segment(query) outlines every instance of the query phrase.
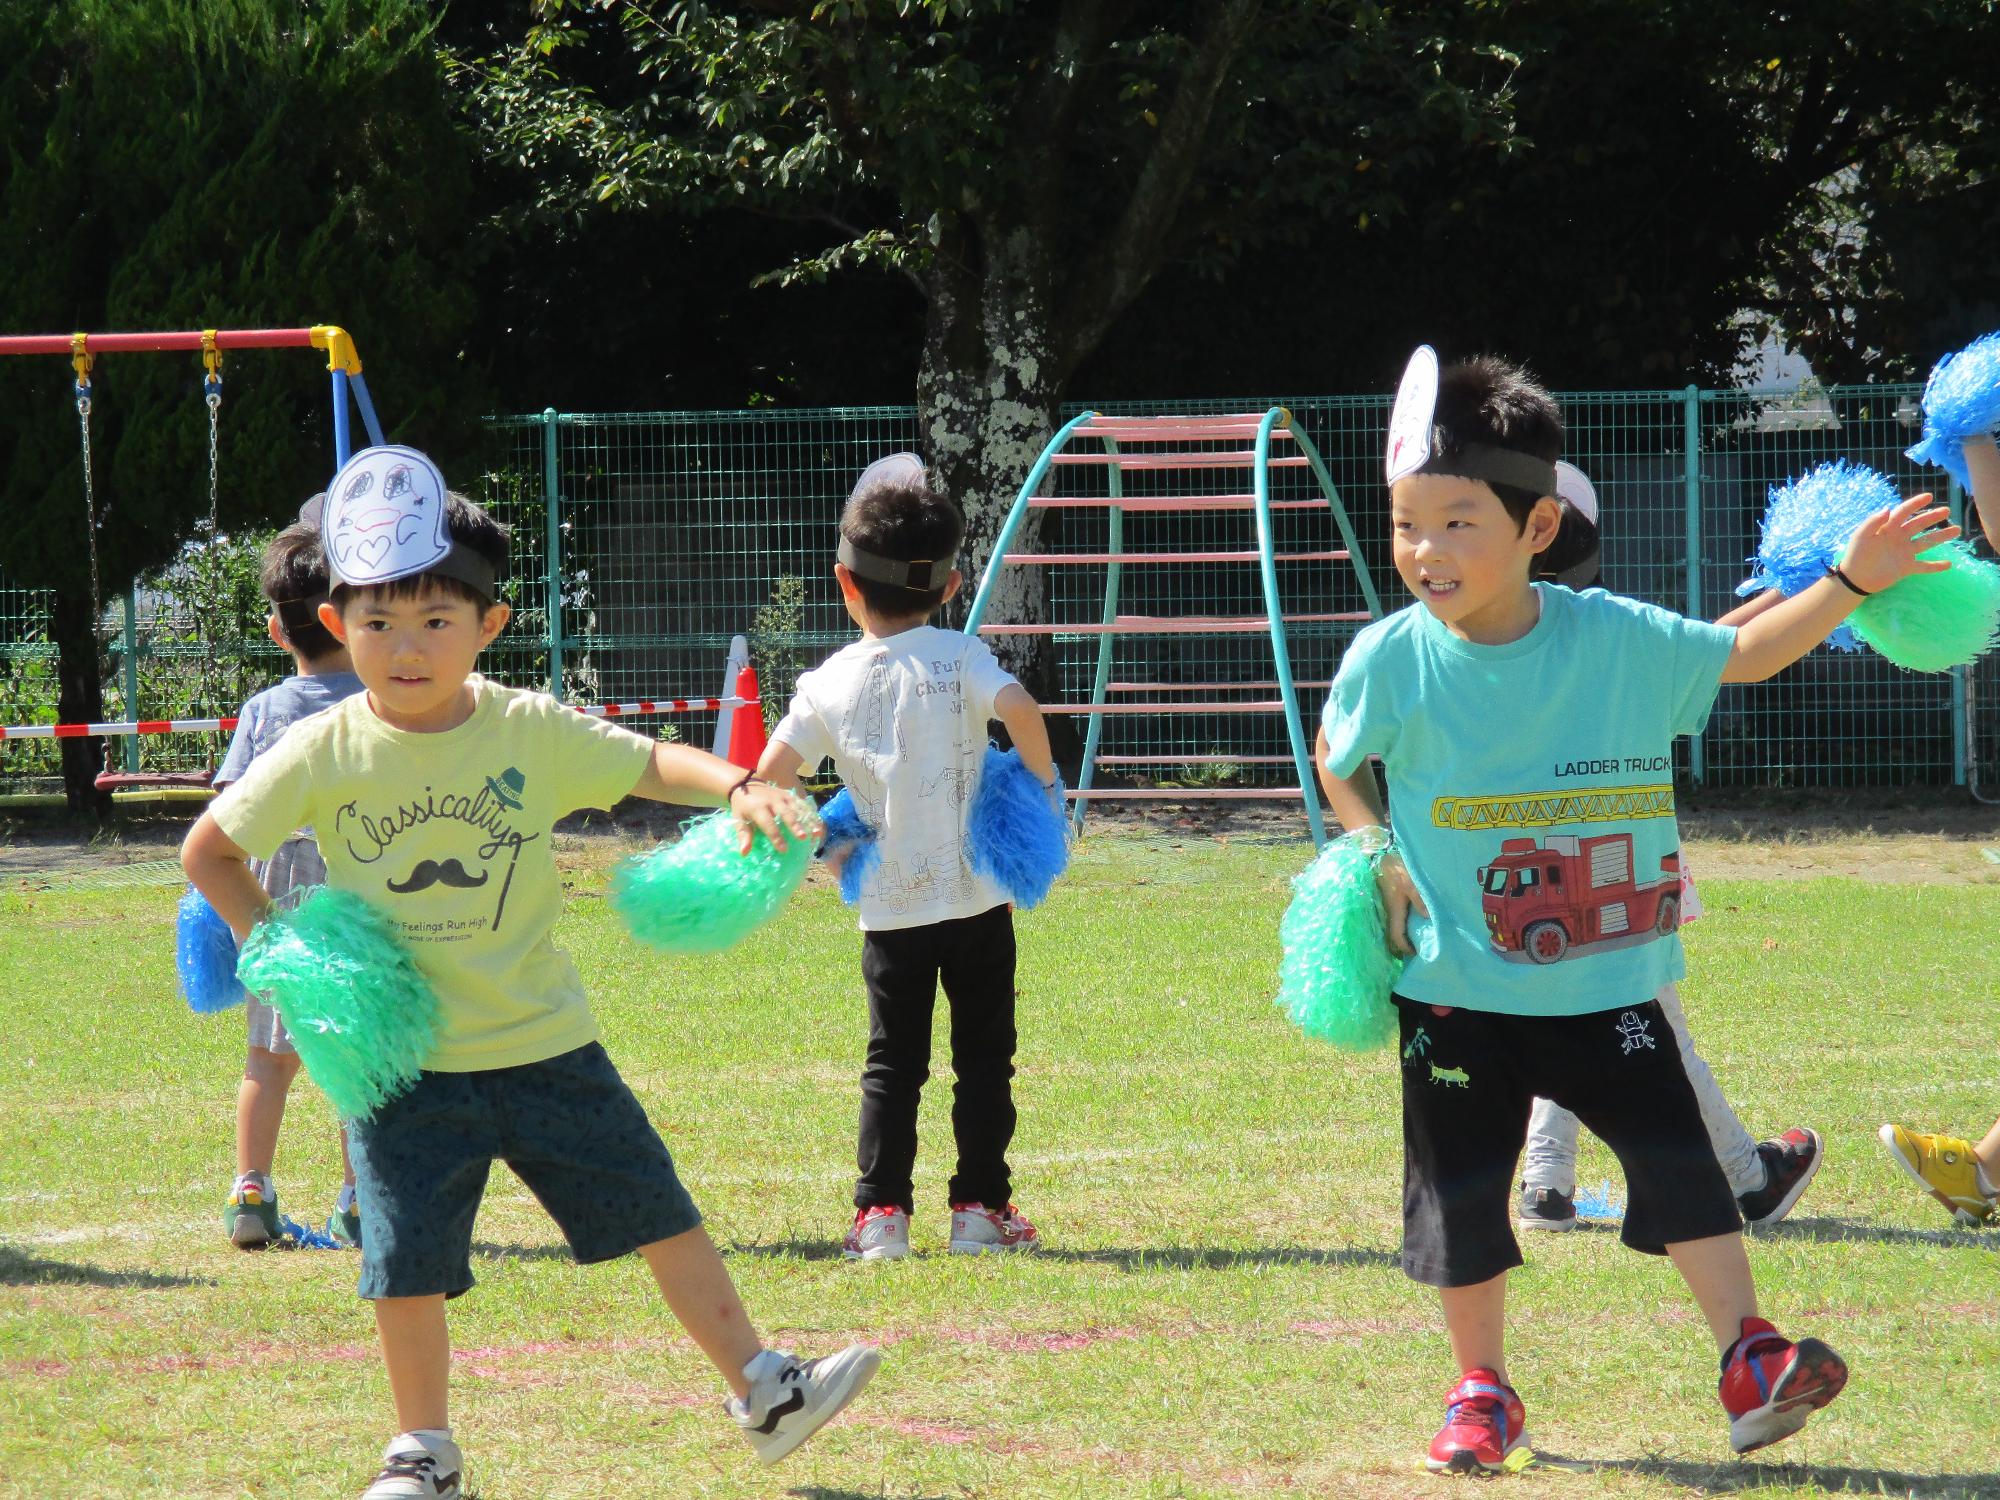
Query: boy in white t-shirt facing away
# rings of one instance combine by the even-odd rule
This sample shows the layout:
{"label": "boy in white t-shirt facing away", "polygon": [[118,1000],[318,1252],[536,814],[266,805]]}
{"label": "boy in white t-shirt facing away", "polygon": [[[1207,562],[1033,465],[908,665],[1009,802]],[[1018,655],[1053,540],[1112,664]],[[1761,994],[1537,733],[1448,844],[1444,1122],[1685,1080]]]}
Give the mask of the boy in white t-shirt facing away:
{"label": "boy in white t-shirt facing away", "polygon": [[869,1011],[853,1221],[843,1248],[849,1259],[890,1259],[908,1254],[920,1091],[928,1078],[936,991],[941,981],[950,1011],[957,1169],[950,1182],[950,1251],[973,1254],[1035,1248],[1038,1231],[1014,1208],[1006,1153],[1017,1121],[1013,1099],[1015,943],[1007,894],[967,863],[965,834],[993,719],[1001,720],[1027,768],[1053,790],[1056,774],[1039,706],[977,638],[927,623],[963,582],[954,560],[965,526],[958,506],[929,487],[917,456],[896,453],[864,471],[843,510],[835,576],[860,638],[802,677],[757,771],[785,788],[831,757],[863,822],[875,832],[880,861],[861,883],[858,904]]}

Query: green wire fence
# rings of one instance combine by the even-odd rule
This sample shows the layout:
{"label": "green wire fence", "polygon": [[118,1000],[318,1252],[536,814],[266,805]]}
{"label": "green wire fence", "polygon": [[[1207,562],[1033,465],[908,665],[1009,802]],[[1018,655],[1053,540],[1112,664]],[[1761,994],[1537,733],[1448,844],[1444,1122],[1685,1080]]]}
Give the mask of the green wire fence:
{"label": "green wire fence", "polygon": [[[513,526],[515,556],[505,591],[516,615],[484,668],[500,680],[558,690],[577,703],[715,694],[730,637],[748,633],[772,714],[797,674],[852,636],[830,575],[839,508],[856,473],[885,452],[922,446],[910,407],[499,416],[491,420],[487,472],[459,483]],[[1605,587],[1710,619],[1731,606],[1770,488],[1833,456],[1875,466],[1909,493],[1943,480],[1901,456],[1919,433],[1914,385],[1772,391],[1576,392],[1563,396],[1570,457],[1592,477],[1602,502]],[[1725,688],[1705,733],[1680,747],[1682,779],[1714,787],[1961,787],[2000,796],[2000,658],[1936,678],[1905,673],[1873,654],[1820,650],[1770,684]],[[197,632],[172,577],[142,582],[106,609],[107,719],[229,714],[236,703],[199,702],[189,642],[230,664],[220,678],[245,694],[274,680],[288,664],[263,638],[261,617]],[[1289,408],[1324,456],[1390,609],[1404,603],[1389,560],[1380,453],[1390,404],[1387,394],[1097,404],[1113,416]],[[0,723],[54,722],[55,668],[44,594],[0,575]],[[1241,714],[1166,718],[1120,729],[1127,753],[1202,754],[1204,777],[1257,779],[1252,757],[1284,751],[1282,724]],[[1247,570],[1173,570],[1178,597],[1148,602],[1162,613],[1234,614],[1254,607]],[[219,762],[221,736],[173,735],[112,742],[110,760],[129,769],[189,770]],[[54,741],[0,741],[0,784],[14,791],[49,784],[59,768]],[[1080,568],[1052,570],[1050,618],[1088,621],[1101,601],[1102,585]],[[1211,656],[1178,665],[1224,675],[1254,643],[1223,637],[1179,645]],[[1284,582],[1288,603],[1337,587],[1332,567],[1297,566]],[[1073,702],[1089,694],[1090,654],[1059,650],[1061,689]],[[1339,641],[1330,639],[1299,676],[1323,681],[1336,664]],[[705,743],[711,719],[681,719],[682,733]],[[1305,712],[1316,713],[1323,694],[1304,693]]]}

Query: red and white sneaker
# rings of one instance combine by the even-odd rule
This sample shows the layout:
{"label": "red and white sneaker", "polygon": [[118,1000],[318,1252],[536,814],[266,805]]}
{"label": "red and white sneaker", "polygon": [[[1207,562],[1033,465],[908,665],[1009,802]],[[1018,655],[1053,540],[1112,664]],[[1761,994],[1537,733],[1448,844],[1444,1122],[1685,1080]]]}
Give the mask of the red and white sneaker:
{"label": "red and white sneaker", "polygon": [[1793,1343],[1784,1339],[1767,1320],[1746,1317],[1741,1323],[1741,1336],[1724,1357],[1718,1395],[1731,1419],[1731,1446],[1736,1453],[1751,1452],[1792,1435],[1804,1426],[1813,1411],[1832,1402],[1847,1381],[1847,1367],[1838,1354],[1815,1338]]}
{"label": "red and white sneaker", "polygon": [[981,1254],[1035,1250],[1040,1244],[1038,1231],[1010,1202],[1002,1213],[978,1203],[954,1203],[948,1250],[955,1254]]}
{"label": "red and white sneaker", "polygon": [[901,1258],[910,1253],[909,1217],[903,1208],[887,1205],[877,1205],[858,1210],[845,1239],[842,1256],[849,1259],[878,1260]]}
{"label": "red and white sneaker", "polygon": [[1514,1389],[1501,1383],[1494,1372],[1484,1368],[1468,1371],[1448,1394],[1445,1423],[1431,1441],[1425,1466],[1433,1472],[1477,1473],[1502,1471],[1508,1455],[1528,1445],[1524,1408]]}

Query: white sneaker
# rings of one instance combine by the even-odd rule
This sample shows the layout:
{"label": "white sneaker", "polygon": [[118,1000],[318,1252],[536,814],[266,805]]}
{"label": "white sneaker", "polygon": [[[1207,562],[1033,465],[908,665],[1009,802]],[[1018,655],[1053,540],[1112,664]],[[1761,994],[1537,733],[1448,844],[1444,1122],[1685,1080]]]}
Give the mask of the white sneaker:
{"label": "white sneaker", "polygon": [[384,1452],[383,1467],[360,1500],[461,1500],[462,1452],[450,1437],[426,1433],[403,1433],[391,1441]]}
{"label": "white sneaker", "polygon": [[839,1413],[879,1369],[880,1351],[869,1345],[854,1345],[834,1355],[802,1363],[787,1352],[765,1349],[743,1369],[751,1387],[747,1398],[730,1397],[724,1406],[764,1464],[776,1463]]}
{"label": "white sneaker", "polygon": [[899,1207],[877,1205],[858,1211],[843,1243],[843,1257],[850,1259],[875,1260],[902,1258],[910,1253],[908,1214]]}
{"label": "white sneaker", "polygon": [[1028,1251],[1038,1248],[1040,1241],[1037,1229],[1010,1203],[1002,1213],[977,1203],[954,1204],[948,1250],[956,1254],[977,1254]]}

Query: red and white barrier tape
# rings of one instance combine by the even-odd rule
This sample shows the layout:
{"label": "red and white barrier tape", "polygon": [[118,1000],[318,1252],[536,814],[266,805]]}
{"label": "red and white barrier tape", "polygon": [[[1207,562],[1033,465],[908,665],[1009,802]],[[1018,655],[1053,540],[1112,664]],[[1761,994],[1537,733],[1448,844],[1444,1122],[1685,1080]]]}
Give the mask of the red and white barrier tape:
{"label": "red and white barrier tape", "polygon": [[[238,725],[236,717],[213,719],[179,719],[47,725],[0,726],[0,739],[109,737],[178,732],[230,732]],[[587,716],[611,718],[691,712],[714,712],[759,704],[760,700],[732,697],[646,701],[568,706]]]}

